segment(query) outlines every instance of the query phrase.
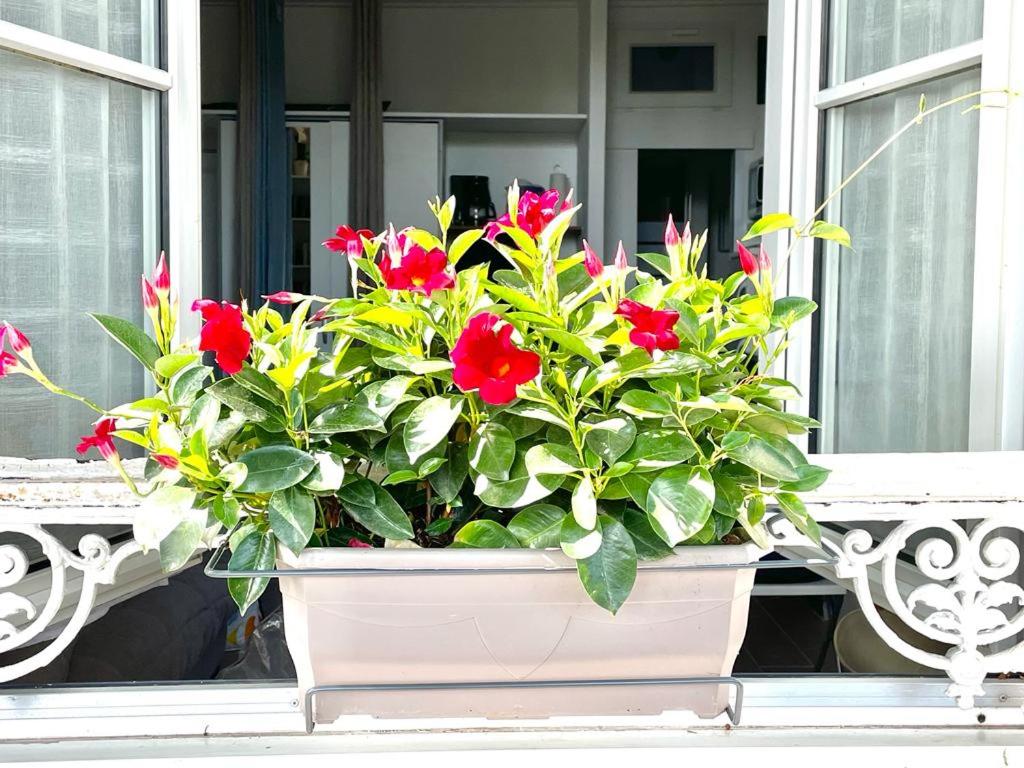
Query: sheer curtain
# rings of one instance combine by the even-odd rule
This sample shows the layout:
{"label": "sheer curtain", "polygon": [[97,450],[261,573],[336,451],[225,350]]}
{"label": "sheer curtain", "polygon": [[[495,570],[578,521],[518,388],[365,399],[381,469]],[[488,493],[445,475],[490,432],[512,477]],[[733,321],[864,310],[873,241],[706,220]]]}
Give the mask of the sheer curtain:
{"label": "sheer curtain", "polygon": [[[22,328],[32,341],[40,364],[53,380],[71,387],[101,403],[115,405],[143,395],[143,377],[129,355],[107,339],[85,312],[116,314],[142,324],[138,279],[158,251],[156,219],[158,186],[156,144],[158,97],[151,92],[0,50],[0,317]],[[21,375],[0,380],[0,454],[34,458],[72,456],[76,437],[88,431],[96,416],[79,404],[55,398]],[[22,3],[22,11],[32,4],[52,12],[47,32],[59,35],[62,12],[76,3]],[[9,19],[12,3],[0,3],[0,18]],[[107,17],[96,17],[94,23],[104,26]]]}

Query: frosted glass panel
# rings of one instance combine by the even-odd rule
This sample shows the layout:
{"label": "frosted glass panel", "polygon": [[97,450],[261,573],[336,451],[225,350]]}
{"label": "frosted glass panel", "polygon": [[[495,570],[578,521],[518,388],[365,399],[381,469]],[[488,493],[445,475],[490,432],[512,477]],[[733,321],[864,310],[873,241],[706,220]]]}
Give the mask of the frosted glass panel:
{"label": "frosted glass panel", "polygon": [[[838,274],[837,306],[823,308],[834,315],[837,330],[834,349],[822,351],[835,356],[834,410],[822,415],[836,435],[833,450],[843,452],[967,450],[978,124],[977,111],[962,116],[956,107],[940,113],[902,137],[842,193],[841,222],[851,233],[855,252],[844,251],[825,266]],[[916,113],[921,92],[931,104],[979,88],[978,69],[829,111],[830,121],[841,120],[842,146],[828,149],[839,152],[844,176]]]}
{"label": "frosted glass panel", "polygon": [[833,85],[969,42],[980,39],[982,32],[983,0],[831,0],[830,65],[829,82]]}
{"label": "frosted glass panel", "polygon": [[76,43],[155,66],[157,51],[156,38],[157,0],[0,0],[0,20],[6,21],[59,37]]}
{"label": "frosted glass panel", "polygon": [[[107,339],[95,323],[83,315],[88,311],[119,315],[141,323],[143,314],[138,294],[139,277],[158,251],[155,221],[158,183],[155,167],[157,94],[0,50],[0,319],[8,319],[31,337],[40,364],[56,383],[68,385],[102,404],[116,405],[142,395],[143,379],[129,355]],[[0,455],[51,457],[72,456],[76,436],[86,432],[95,416],[81,405],[56,398],[23,376],[9,376],[0,382]]]}

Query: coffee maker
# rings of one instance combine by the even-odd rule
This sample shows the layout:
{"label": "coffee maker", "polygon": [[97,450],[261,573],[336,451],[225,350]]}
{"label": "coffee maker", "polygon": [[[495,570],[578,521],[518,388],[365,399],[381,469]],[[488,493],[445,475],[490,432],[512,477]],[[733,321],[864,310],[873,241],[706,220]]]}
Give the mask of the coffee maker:
{"label": "coffee maker", "polygon": [[453,223],[459,226],[476,227],[480,226],[486,222],[497,218],[496,210],[491,198],[489,188],[489,178],[485,176],[465,175],[450,175],[450,193],[456,197],[456,206]]}

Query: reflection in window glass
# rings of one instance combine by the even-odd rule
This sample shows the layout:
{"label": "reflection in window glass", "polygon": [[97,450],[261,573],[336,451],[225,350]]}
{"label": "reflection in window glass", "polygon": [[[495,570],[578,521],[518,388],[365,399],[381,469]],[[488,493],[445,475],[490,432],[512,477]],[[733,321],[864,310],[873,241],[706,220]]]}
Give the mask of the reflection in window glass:
{"label": "reflection in window glass", "polygon": [[[840,221],[851,233],[855,250],[832,254],[825,267],[836,279],[836,289],[822,302],[835,327],[834,349],[823,349],[823,356],[832,355],[835,367],[832,405],[821,416],[834,440],[824,448],[840,452],[956,451],[968,449],[968,425],[978,127],[977,111],[962,116],[958,108],[950,108],[907,133],[862,173],[842,194]],[[831,188],[916,113],[922,92],[930,105],[978,89],[981,75],[977,69],[829,111],[830,136],[841,136],[841,145],[826,148],[833,165],[842,167],[827,183]],[[822,388],[832,387],[826,375]]]}
{"label": "reflection in window glass", "polygon": [[829,83],[833,85],[982,38],[983,0],[832,0],[829,15],[831,25]]}
{"label": "reflection in window glass", "polygon": [[156,66],[156,27],[158,3],[154,0],[0,0],[0,19],[73,42],[150,65]]}
{"label": "reflection in window glass", "polygon": [[[55,382],[67,385],[100,403],[113,406],[142,396],[143,378],[133,359],[105,335],[84,313],[99,312],[121,316],[143,323],[138,278],[157,253],[156,208],[158,184],[155,152],[158,94],[0,50],[0,316],[21,328],[32,339],[38,361]],[[3,406],[0,410],[0,455],[34,458],[72,456],[76,437],[88,431],[94,415],[79,404],[53,396],[24,376],[9,376],[3,382]]]}

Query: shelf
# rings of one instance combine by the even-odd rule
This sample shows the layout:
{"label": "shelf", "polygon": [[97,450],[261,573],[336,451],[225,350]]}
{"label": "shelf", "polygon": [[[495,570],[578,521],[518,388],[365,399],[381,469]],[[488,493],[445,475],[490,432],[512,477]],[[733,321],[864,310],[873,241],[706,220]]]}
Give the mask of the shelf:
{"label": "shelf", "polygon": [[585,123],[588,116],[578,113],[567,114],[545,113],[436,113],[414,112],[386,112],[383,118],[414,120],[442,120],[446,131],[463,132],[532,133],[553,133],[577,135]]}

